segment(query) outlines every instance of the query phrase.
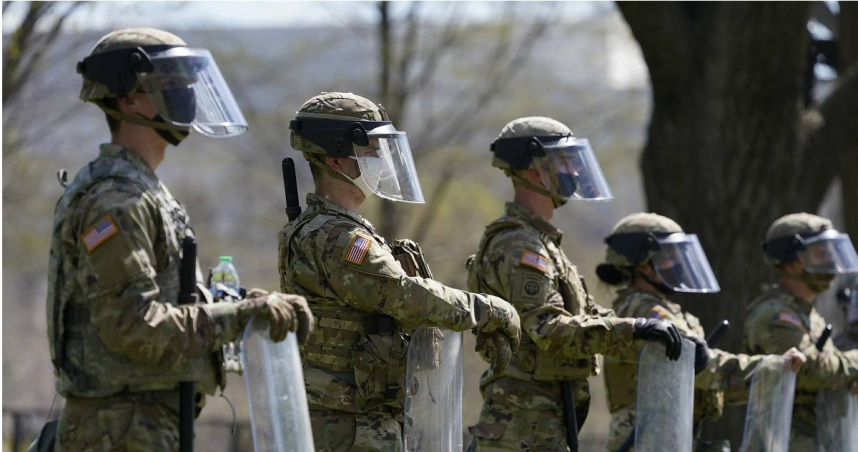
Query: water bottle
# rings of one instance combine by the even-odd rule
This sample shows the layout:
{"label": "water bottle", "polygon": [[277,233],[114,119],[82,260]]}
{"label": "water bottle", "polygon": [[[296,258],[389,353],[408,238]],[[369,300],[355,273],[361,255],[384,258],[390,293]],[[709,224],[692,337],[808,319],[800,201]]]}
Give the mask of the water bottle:
{"label": "water bottle", "polygon": [[228,288],[236,292],[239,292],[239,277],[236,269],[232,262],[232,256],[220,256],[218,265],[212,270],[210,283],[212,293],[218,293],[215,287],[216,283],[220,283],[224,285]]}

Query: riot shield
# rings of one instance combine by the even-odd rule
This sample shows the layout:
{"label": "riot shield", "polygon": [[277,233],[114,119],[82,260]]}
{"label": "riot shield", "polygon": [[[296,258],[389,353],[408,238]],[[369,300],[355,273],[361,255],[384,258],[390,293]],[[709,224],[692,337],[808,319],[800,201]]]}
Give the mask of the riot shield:
{"label": "riot shield", "polygon": [[665,345],[655,342],[646,342],[640,355],[637,392],[635,452],[657,451],[662,452],[686,452],[691,450],[693,437],[694,371],[695,345],[687,340],[683,340],[681,357],[676,361],[670,361],[665,355]]}
{"label": "riot shield", "polygon": [[295,334],[290,332],[284,341],[275,343],[270,340],[270,330],[268,321],[254,317],[244,331],[242,357],[254,446],[255,452],[306,452],[313,452],[314,446],[299,351]]}
{"label": "riot shield", "polygon": [[431,327],[420,327],[413,334],[409,345],[407,363],[404,434],[405,450],[409,452],[416,451],[426,451],[439,452],[462,450],[462,414],[463,354],[462,333]]}
{"label": "riot shield", "polygon": [[850,394],[849,389],[844,387],[836,390],[821,390],[817,395],[816,407],[819,450],[826,452],[858,452],[858,396]]}
{"label": "riot shield", "polygon": [[763,359],[756,368],[752,377],[742,444],[739,452],[752,452],[761,451],[784,452],[788,451],[796,378],[796,374],[788,368],[783,357],[779,355],[770,355]]}

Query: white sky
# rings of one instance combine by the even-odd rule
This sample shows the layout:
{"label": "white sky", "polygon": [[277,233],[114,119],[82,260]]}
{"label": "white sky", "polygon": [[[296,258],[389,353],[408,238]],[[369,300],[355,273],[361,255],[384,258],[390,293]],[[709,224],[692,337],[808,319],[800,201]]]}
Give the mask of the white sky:
{"label": "white sky", "polygon": [[[315,1],[193,1],[177,2],[122,1],[118,2],[96,2],[79,9],[67,22],[69,30],[97,30],[125,26],[150,26],[181,30],[200,28],[263,28],[308,27],[324,25],[343,25],[347,23],[374,21],[377,13],[375,2],[365,1],[339,2]],[[593,14],[597,9],[612,8],[612,4],[605,2],[565,2],[559,12],[565,19],[578,20]],[[488,20],[498,13],[497,2],[462,2],[467,4],[464,14],[476,22]],[[4,29],[20,20],[28,2],[16,2],[3,17]],[[424,8],[430,18],[435,14],[441,21],[448,2],[424,2]],[[397,14],[408,8],[410,2],[392,2],[393,13]]]}

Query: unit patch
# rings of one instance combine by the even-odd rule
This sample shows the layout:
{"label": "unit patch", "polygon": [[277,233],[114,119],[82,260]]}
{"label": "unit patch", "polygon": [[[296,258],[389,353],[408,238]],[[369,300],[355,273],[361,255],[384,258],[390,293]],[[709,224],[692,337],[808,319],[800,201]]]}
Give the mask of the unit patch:
{"label": "unit patch", "polygon": [[525,251],[522,256],[520,262],[521,265],[525,265],[536,269],[543,273],[547,273],[549,269],[548,259],[534,252],[529,251]]}
{"label": "unit patch", "polygon": [[535,295],[539,293],[540,289],[540,287],[538,283],[534,281],[527,281],[525,284],[524,288],[525,292],[529,295]]}
{"label": "unit patch", "polygon": [[88,253],[92,253],[93,251],[118,233],[118,230],[109,214],[107,215],[94,226],[84,233],[81,237],[81,241]]}
{"label": "unit patch", "polygon": [[653,306],[650,318],[657,319],[663,319],[667,317],[668,317],[668,313],[666,309],[661,306],[655,305],[657,306]]}
{"label": "unit patch", "polygon": [[792,313],[786,312],[782,312],[778,314],[777,320],[791,324],[802,328],[804,327],[798,315]]}
{"label": "unit patch", "polygon": [[359,234],[357,234],[353,239],[345,255],[344,260],[358,265],[362,265],[364,259],[372,243],[372,239]]}

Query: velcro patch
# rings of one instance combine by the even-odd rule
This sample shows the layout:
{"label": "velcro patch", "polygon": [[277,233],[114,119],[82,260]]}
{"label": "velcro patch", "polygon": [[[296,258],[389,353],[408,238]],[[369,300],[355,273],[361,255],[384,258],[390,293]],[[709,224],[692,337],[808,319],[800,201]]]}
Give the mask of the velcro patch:
{"label": "velcro patch", "polygon": [[372,239],[359,234],[357,234],[352,240],[343,260],[359,265],[361,265],[372,243]]}
{"label": "velcro patch", "polygon": [[799,327],[804,328],[800,318],[795,314],[787,312],[782,312],[778,314],[777,320],[792,324]]}
{"label": "velcro patch", "polygon": [[663,319],[668,317],[668,313],[663,307],[659,306],[655,305],[657,306],[653,306],[650,318],[657,319]]}
{"label": "velcro patch", "polygon": [[92,253],[94,250],[114,236],[119,232],[112,218],[108,214],[94,226],[85,232],[81,237],[81,241],[88,253]]}
{"label": "velcro patch", "polygon": [[549,269],[548,259],[536,253],[529,251],[524,251],[519,264],[529,266],[538,270],[543,273],[547,273]]}

